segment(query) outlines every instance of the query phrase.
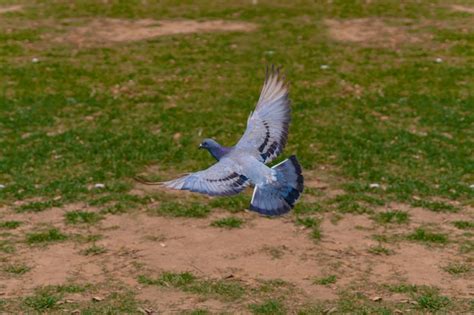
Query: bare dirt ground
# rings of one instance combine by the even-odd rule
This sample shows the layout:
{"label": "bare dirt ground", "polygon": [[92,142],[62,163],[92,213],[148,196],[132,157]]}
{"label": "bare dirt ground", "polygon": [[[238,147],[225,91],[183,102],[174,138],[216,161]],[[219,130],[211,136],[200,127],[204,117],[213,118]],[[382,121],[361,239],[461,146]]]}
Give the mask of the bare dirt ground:
{"label": "bare dirt ground", "polygon": [[452,5],[451,8],[452,10],[460,12],[469,13],[474,14],[474,7],[467,6],[461,5]]}
{"label": "bare dirt ground", "polygon": [[365,45],[373,45],[391,47],[396,47],[402,44],[411,43],[417,43],[422,40],[419,36],[409,33],[407,27],[389,25],[380,19],[374,18],[362,18],[358,19],[338,20],[329,19],[325,21],[328,28],[330,37],[338,41],[347,42],[352,42]]}
{"label": "bare dirt ground", "polygon": [[0,6],[0,14],[12,12],[22,11],[23,7],[22,5],[11,5],[9,6]]}
{"label": "bare dirt ground", "polygon": [[[410,224],[394,227],[387,227],[376,223],[365,215],[346,214],[335,222],[328,213],[323,215],[321,240],[316,242],[310,238],[306,229],[296,225],[290,217],[271,219],[259,216],[249,212],[238,214],[245,222],[243,228],[230,230],[211,227],[209,222],[229,215],[224,211],[215,210],[210,217],[202,219],[174,218],[151,216],[143,209],[130,214],[109,215],[99,224],[87,227],[87,234],[103,236],[95,244],[108,250],[101,255],[86,256],[81,252],[90,245],[71,240],[45,247],[39,246],[18,245],[14,262],[28,264],[33,269],[19,278],[1,274],[0,292],[6,297],[19,297],[31,294],[38,286],[78,283],[102,284],[113,282],[130,287],[138,293],[137,297],[151,307],[169,310],[183,310],[195,307],[204,307],[216,311],[225,311],[229,306],[218,300],[203,299],[198,296],[173,289],[155,287],[144,287],[136,281],[139,274],[157,275],[165,271],[180,272],[189,271],[200,277],[214,279],[225,279],[230,277],[250,286],[262,280],[284,280],[297,290],[295,304],[303,304],[312,300],[334,300],[342,287],[354,286],[369,296],[381,296],[384,300],[399,301],[408,298],[402,294],[382,292],[379,285],[406,283],[439,287],[445,295],[467,298],[473,294],[472,278],[452,276],[442,269],[450,263],[462,260],[456,244],[441,246],[428,246],[403,240],[385,245],[392,251],[393,255],[376,255],[368,251],[379,243],[372,236],[378,234],[390,236],[406,233],[421,225],[435,224],[438,231],[444,231],[454,238],[461,233],[452,226],[451,221],[468,219],[472,214],[469,209],[459,213],[438,213],[401,204],[392,204],[385,208],[408,211],[412,218]],[[55,226],[70,235],[84,234],[84,227],[71,226],[64,223],[64,212],[81,209],[96,210],[83,204],[74,204],[37,213],[3,215],[3,220],[19,220],[26,223],[12,233],[21,235],[30,230],[43,226]],[[337,274],[337,282],[328,286],[314,285],[314,279]],[[76,294],[68,298],[77,300],[93,298]]]}
{"label": "bare dirt ground", "polygon": [[115,43],[120,42],[139,41],[167,35],[229,31],[248,32],[255,30],[256,26],[255,24],[244,22],[235,22],[219,20],[207,21],[181,20],[167,20],[159,21],[150,19],[136,20],[108,19],[95,19],[82,26],[70,29],[65,35],[55,38],[55,41],[66,42],[72,43],[76,45],[93,45],[102,44],[110,42]]}

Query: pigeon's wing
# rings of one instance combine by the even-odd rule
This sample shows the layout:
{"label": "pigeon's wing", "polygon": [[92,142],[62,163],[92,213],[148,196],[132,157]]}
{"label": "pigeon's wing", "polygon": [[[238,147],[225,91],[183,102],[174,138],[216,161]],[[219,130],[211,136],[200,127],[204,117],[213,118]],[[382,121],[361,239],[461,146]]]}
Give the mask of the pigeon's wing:
{"label": "pigeon's wing", "polygon": [[248,178],[242,174],[241,167],[232,160],[223,158],[217,163],[205,170],[189,174],[180,178],[162,183],[164,186],[169,188],[181,190],[187,190],[201,193],[213,196],[223,196],[234,195],[242,191],[249,183]]}
{"label": "pigeon's wing", "polygon": [[249,150],[263,162],[268,163],[280,154],[283,150],[287,141],[289,124],[291,119],[291,114],[290,103],[288,92],[288,86],[281,74],[280,76],[280,71],[272,66],[270,70],[267,68],[265,81],[255,110],[249,117],[247,123],[247,128],[244,134],[237,144],[236,149]]}

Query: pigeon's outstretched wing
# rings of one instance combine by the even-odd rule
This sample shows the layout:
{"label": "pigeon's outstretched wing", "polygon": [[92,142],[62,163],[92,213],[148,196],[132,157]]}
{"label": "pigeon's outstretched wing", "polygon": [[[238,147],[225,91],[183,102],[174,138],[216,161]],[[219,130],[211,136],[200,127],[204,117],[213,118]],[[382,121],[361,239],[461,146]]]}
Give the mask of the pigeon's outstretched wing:
{"label": "pigeon's outstretched wing", "polygon": [[188,190],[193,192],[197,192],[213,196],[223,196],[234,195],[242,191],[249,183],[247,177],[243,175],[239,166],[233,160],[227,159],[222,159],[218,162],[205,170],[189,174],[180,178],[162,183],[163,185],[169,188],[181,190]]}
{"label": "pigeon's outstretched wing", "polygon": [[280,74],[280,71],[272,66],[270,70],[267,68],[265,81],[255,110],[249,117],[247,124],[247,128],[244,134],[237,144],[235,149],[239,149],[253,152],[258,159],[264,163],[268,163],[280,154],[283,150],[287,141],[289,124],[291,119],[290,101],[288,95],[288,86],[284,79]]}

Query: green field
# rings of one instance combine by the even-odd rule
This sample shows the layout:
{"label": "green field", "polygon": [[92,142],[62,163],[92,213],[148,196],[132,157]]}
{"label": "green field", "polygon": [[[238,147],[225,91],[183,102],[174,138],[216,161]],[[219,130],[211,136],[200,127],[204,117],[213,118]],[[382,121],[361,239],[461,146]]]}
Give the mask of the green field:
{"label": "green field", "polygon": [[[61,1],[0,1],[0,313],[170,313],[337,314],[474,313],[472,290],[474,229],[474,1],[307,1]],[[252,191],[230,198],[214,198],[139,184],[132,179],[138,175],[153,181],[172,179],[183,173],[202,169],[214,163],[211,155],[196,149],[203,138],[211,137],[228,146],[236,143],[245,129],[247,117],[257,102],[267,64],[281,65],[291,86],[293,116],[287,148],[279,160],[296,153],[303,167],[306,184],[304,195],[291,214],[273,220],[246,211]]]}

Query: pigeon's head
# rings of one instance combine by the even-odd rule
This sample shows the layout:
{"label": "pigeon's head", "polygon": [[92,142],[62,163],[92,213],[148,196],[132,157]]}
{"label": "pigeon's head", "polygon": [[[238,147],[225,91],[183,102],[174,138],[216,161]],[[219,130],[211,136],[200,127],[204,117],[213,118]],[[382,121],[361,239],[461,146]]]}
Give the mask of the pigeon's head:
{"label": "pigeon's head", "polygon": [[214,149],[220,148],[220,145],[214,140],[209,138],[205,138],[201,143],[199,147],[199,149],[206,149],[210,151]]}
{"label": "pigeon's head", "polygon": [[212,139],[204,139],[201,144],[200,143],[199,149],[206,149],[215,159],[219,160],[225,155],[230,152],[231,148],[224,147],[222,146],[214,140]]}

